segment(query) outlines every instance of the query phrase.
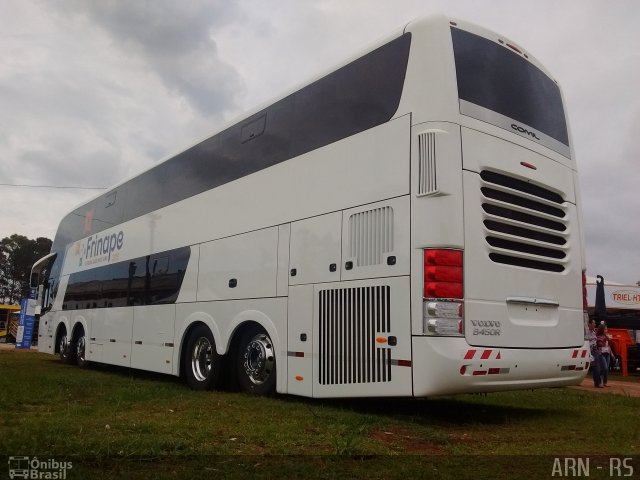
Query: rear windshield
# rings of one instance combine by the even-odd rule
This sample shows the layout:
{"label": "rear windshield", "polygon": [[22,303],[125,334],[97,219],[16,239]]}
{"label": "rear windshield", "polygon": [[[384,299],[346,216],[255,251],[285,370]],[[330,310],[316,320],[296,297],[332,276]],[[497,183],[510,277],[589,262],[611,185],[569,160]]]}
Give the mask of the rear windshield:
{"label": "rear windshield", "polygon": [[[480,36],[452,27],[452,33],[459,97],[461,101],[461,113],[484,120],[540,142],[561,153],[568,154],[568,149],[553,144],[558,141],[565,147],[569,145],[567,128],[559,86],[542,71],[520,55],[499,44]],[[499,114],[492,117],[491,112]]]}

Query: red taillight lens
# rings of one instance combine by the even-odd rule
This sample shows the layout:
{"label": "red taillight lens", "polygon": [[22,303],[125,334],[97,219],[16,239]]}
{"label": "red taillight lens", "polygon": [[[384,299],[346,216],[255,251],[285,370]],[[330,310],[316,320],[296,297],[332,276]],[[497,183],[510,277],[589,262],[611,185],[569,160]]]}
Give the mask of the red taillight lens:
{"label": "red taillight lens", "polygon": [[428,249],[430,250],[424,250],[424,265],[443,266],[452,266],[463,267],[463,256],[461,250]]}
{"label": "red taillight lens", "polygon": [[449,282],[462,283],[463,279],[462,268],[460,267],[432,266],[425,266],[425,281],[438,281]]}
{"label": "red taillight lens", "polygon": [[429,282],[424,283],[424,297],[429,298],[445,298],[462,299],[463,297],[462,283]]}
{"label": "red taillight lens", "polygon": [[586,276],[586,271],[582,271],[582,284],[583,304],[583,311],[586,312],[588,311],[587,286],[586,288],[586,284],[587,283]]}
{"label": "red taillight lens", "polygon": [[423,296],[426,298],[442,298],[463,299],[463,252],[459,250],[435,249],[428,249],[424,251],[424,287]]}

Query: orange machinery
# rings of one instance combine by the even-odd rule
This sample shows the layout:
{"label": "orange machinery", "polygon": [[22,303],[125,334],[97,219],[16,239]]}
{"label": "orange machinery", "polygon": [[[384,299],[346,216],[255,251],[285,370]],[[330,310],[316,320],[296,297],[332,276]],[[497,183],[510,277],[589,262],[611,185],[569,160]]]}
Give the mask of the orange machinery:
{"label": "orange machinery", "polygon": [[628,377],[627,354],[628,347],[635,345],[635,339],[632,338],[627,329],[619,328],[608,328],[607,330],[610,337],[610,341],[612,344],[614,353],[621,357],[622,375]]}

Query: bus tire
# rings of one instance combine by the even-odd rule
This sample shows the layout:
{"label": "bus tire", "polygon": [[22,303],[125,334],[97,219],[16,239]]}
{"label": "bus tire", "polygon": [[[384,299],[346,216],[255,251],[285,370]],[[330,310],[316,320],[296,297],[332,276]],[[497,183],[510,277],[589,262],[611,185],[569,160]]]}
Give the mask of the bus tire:
{"label": "bus tire", "polygon": [[59,334],[58,346],[60,361],[64,364],[74,364],[76,360],[76,353],[71,344],[67,335],[66,330],[64,330]]}
{"label": "bus tire", "polygon": [[199,325],[194,328],[187,340],[183,358],[184,372],[185,381],[189,387],[195,390],[205,390],[219,386],[221,376],[221,358],[216,351],[215,342],[212,334],[209,328],[204,325]]}
{"label": "bus tire", "polygon": [[272,341],[266,331],[257,325],[253,325],[244,331],[240,339],[236,356],[237,368],[237,378],[240,389],[248,394],[265,395],[274,394],[276,387],[276,364],[275,349]]}
{"label": "bus tire", "polygon": [[85,368],[89,366],[89,362],[86,358],[86,338],[85,334],[84,329],[81,328],[76,336],[74,341],[76,356],[76,364],[81,368]]}

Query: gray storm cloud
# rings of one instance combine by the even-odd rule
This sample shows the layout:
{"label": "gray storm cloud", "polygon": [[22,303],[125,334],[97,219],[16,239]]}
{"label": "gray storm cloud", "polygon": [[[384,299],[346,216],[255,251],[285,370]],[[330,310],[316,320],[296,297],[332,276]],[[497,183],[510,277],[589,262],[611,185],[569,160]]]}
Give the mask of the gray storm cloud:
{"label": "gray storm cloud", "polygon": [[242,80],[232,66],[220,59],[215,39],[216,30],[232,22],[240,14],[232,2],[206,1],[175,2],[170,0],[154,1],[137,1],[133,2],[102,0],[98,2],[74,1],[51,5],[59,15],[65,14],[70,16],[85,15],[90,22],[102,29],[125,54],[139,56],[173,94],[183,96],[193,108],[205,115],[215,117],[235,108],[234,99],[242,85]]}

